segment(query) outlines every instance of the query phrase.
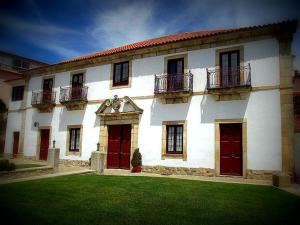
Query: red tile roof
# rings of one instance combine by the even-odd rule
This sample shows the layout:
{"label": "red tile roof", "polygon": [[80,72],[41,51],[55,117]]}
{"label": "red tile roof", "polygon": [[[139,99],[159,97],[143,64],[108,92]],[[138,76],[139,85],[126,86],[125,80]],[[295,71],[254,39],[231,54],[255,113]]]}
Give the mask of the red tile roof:
{"label": "red tile roof", "polygon": [[214,35],[229,32],[237,29],[219,29],[221,30],[202,31],[192,32],[188,32],[161,37],[146,40],[114,48],[90,54],[85,55],[71,59],[69,59],[62,62],[71,62],[94,58],[96,57],[109,55],[126,51],[140,49],[140,48],[156,46],[175,42],[193,39],[203,37],[213,36]]}
{"label": "red tile roof", "polygon": [[[110,55],[127,51],[141,49],[141,48],[157,46],[176,42],[194,39],[207,37],[214,36],[221,34],[230,33],[255,29],[263,28],[271,26],[275,26],[277,25],[282,26],[292,24],[296,27],[297,21],[295,20],[287,20],[289,21],[278,22],[280,23],[267,24],[255,26],[246,27],[231,29],[221,29],[204,31],[188,32],[177,34],[170,35],[146,40],[118,47],[89,54],[74,58],[65,60],[51,65],[47,65],[42,67],[36,68],[37,69],[45,67],[49,67],[57,65],[70,63],[73,62],[91,59],[98,57]],[[28,71],[35,70],[35,69],[28,70]]]}

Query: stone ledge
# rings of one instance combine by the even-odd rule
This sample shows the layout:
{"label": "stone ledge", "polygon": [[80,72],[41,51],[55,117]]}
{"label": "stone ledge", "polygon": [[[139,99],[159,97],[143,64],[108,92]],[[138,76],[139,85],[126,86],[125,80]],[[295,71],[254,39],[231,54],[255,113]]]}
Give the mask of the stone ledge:
{"label": "stone ledge", "polygon": [[278,172],[279,171],[263,170],[247,170],[247,177],[248,179],[265,180],[272,180],[273,173],[274,174]]}
{"label": "stone ledge", "polygon": [[152,173],[166,175],[189,175],[202,176],[213,177],[215,173],[215,171],[214,169],[206,168],[191,168],[179,167],[175,167],[155,166],[142,166],[142,171],[148,173]]}
{"label": "stone ledge", "polygon": [[73,160],[65,159],[61,159],[60,158],[59,163],[67,166],[82,167],[86,167],[90,168],[89,161],[83,160]]}

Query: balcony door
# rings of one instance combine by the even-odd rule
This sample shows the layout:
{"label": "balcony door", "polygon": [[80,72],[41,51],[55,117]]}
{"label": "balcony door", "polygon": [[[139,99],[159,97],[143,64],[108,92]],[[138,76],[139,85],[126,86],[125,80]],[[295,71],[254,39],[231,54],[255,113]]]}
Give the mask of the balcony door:
{"label": "balcony door", "polygon": [[237,50],[233,51],[220,53],[220,86],[225,88],[228,87],[232,87],[239,86],[240,82],[240,72],[239,65],[240,59],[239,52],[240,51]]}
{"label": "balcony door", "polygon": [[178,58],[180,59],[174,59],[168,60],[168,66],[167,71],[168,75],[167,80],[167,90],[170,91],[178,91],[183,89],[183,83],[184,63],[184,59],[182,58]]}
{"label": "balcony door", "polygon": [[50,79],[44,79],[43,84],[43,97],[42,102],[48,104],[46,103],[51,103],[52,92],[53,84],[53,78],[48,78]]}
{"label": "balcony door", "polygon": [[71,98],[74,99],[81,99],[82,95],[83,79],[83,73],[79,73],[81,74],[74,74],[72,77],[72,81]]}

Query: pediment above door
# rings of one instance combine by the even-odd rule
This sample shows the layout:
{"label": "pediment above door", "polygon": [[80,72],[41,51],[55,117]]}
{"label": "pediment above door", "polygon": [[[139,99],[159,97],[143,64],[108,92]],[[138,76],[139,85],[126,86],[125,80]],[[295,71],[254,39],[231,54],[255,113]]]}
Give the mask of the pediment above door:
{"label": "pediment above door", "polygon": [[124,115],[141,114],[143,113],[143,109],[139,108],[134,102],[134,101],[127,96],[122,97],[124,98],[119,98],[116,94],[113,99],[106,99],[100,106],[96,112],[96,115],[101,116],[113,116]]}

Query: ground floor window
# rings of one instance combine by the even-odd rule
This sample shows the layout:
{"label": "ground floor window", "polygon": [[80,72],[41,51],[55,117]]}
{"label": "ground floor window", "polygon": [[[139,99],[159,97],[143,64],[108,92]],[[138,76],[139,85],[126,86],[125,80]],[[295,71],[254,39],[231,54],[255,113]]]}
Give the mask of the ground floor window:
{"label": "ground floor window", "polygon": [[183,148],[183,125],[167,125],[167,140],[166,145],[167,143],[166,150],[167,148],[167,153],[172,154],[182,154]]}
{"label": "ground floor window", "polygon": [[69,151],[79,151],[80,147],[80,128],[71,128],[69,131],[70,134],[70,138]]}
{"label": "ground floor window", "polygon": [[73,155],[80,156],[81,154],[82,135],[83,133],[82,125],[71,125],[67,127],[68,134],[67,135],[67,140],[66,145],[67,143],[66,150],[66,155]]}
{"label": "ground floor window", "polygon": [[185,160],[187,159],[187,123],[184,119],[179,121],[163,121],[162,124],[162,159],[169,158],[167,157],[174,158],[179,158]]}

